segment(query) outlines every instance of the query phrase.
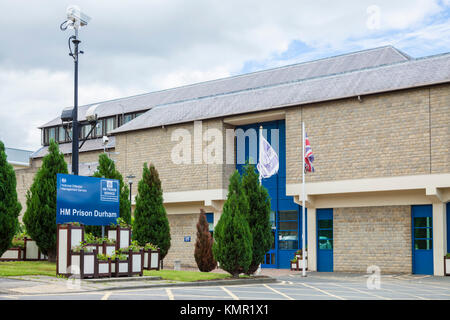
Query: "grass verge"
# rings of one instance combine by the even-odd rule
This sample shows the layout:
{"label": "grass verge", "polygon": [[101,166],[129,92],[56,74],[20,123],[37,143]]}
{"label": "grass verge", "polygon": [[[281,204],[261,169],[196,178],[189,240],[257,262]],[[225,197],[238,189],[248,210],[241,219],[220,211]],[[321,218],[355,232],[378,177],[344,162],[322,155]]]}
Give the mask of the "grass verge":
{"label": "grass verge", "polygon": [[45,261],[0,261],[0,277],[15,276],[39,275],[52,276],[56,277],[56,263],[52,263]]}
{"label": "grass verge", "polygon": [[[0,261],[0,277],[17,276],[39,275],[56,277],[56,263],[52,263],[45,261]],[[158,276],[165,280],[189,282],[207,280],[217,280],[231,278],[230,274],[214,273],[191,271],[159,270],[144,270],[144,276]]]}
{"label": "grass verge", "polygon": [[189,282],[205,280],[217,280],[231,278],[231,275],[227,274],[217,273],[204,272],[192,271],[186,271],[164,270],[144,270],[144,276],[158,276],[165,280]]}

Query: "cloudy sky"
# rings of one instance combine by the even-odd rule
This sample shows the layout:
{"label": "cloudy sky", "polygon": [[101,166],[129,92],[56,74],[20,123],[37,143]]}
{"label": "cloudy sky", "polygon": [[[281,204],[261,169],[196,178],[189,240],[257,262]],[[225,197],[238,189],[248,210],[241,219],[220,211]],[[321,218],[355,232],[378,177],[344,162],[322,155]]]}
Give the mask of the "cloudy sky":
{"label": "cloudy sky", "polygon": [[73,0],[0,0],[0,138],[7,147],[22,148],[35,151],[40,145],[40,131],[36,128],[58,116],[62,108],[73,105],[73,60],[68,55],[67,40],[72,31],[60,31],[59,26],[65,19],[66,7],[75,3],[92,18],[88,26],[80,31],[81,49],[86,53],[80,57],[79,82],[79,104],[86,104],[255,71],[391,44],[414,57],[420,57],[450,52],[450,0],[343,0],[339,1],[267,0],[129,0]]}

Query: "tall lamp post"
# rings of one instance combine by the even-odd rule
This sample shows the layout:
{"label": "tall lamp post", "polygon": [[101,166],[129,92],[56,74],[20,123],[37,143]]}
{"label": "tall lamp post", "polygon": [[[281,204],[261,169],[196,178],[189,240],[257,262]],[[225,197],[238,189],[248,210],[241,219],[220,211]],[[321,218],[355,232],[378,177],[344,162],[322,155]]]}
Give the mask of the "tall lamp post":
{"label": "tall lamp post", "polygon": [[[67,19],[60,25],[60,29],[64,32],[67,28],[75,30],[75,35],[69,37],[69,45],[70,55],[74,60],[74,106],[72,114],[72,172],[74,175],[78,175],[79,161],[79,133],[78,110],[78,58],[80,53],[83,54],[83,51],[79,51],[78,47],[81,41],[78,38],[78,31],[82,26],[86,26],[91,19],[89,16],[81,12],[80,8],[76,6],[69,6],[66,11],[67,15]],[[71,40],[75,48],[73,52],[70,43]]]}
{"label": "tall lamp post", "polygon": [[130,175],[127,176],[129,185],[130,187],[129,199],[130,201],[130,218],[132,214],[132,188],[133,180],[135,177],[135,176],[130,174]]}

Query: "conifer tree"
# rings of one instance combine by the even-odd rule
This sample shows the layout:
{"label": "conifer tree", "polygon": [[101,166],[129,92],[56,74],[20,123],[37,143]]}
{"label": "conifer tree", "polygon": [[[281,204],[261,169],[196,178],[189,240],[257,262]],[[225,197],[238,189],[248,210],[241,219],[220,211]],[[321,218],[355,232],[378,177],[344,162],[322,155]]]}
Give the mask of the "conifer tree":
{"label": "conifer tree", "polygon": [[[115,179],[119,180],[120,186],[120,200],[119,215],[127,224],[131,224],[131,211],[130,213],[131,204],[129,198],[129,189],[127,184],[123,182],[123,177],[120,172],[116,170],[114,161],[108,157],[107,153],[103,153],[99,155],[99,164],[93,176],[94,177],[111,179]],[[101,236],[101,226],[86,226],[86,232],[91,233],[96,236]]]}
{"label": "conifer tree", "polygon": [[64,155],[59,150],[57,143],[52,139],[48,148],[48,154],[43,158],[41,168],[37,171],[32,184],[27,193],[27,209],[24,215],[23,220],[27,231],[32,239],[36,241],[37,245],[43,253],[48,256],[48,261],[56,261],[56,213],[57,173],[68,174],[67,164],[64,159]]}
{"label": "conifer tree", "polygon": [[3,142],[0,141],[0,257],[11,246],[11,242],[19,226],[18,216],[22,208],[20,203],[18,202],[16,188],[16,176],[13,167],[7,162],[7,158]]}
{"label": "conifer tree", "polygon": [[253,274],[258,269],[259,265],[264,262],[265,255],[271,248],[273,240],[272,229],[270,218],[271,206],[270,199],[266,188],[259,184],[259,177],[254,165],[248,164],[244,167],[242,181],[243,188],[249,203],[249,211],[247,217],[248,222],[253,241],[252,252],[252,261],[246,274]]}
{"label": "conifer tree", "polygon": [[134,213],[133,233],[132,234],[133,240],[137,240],[138,244],[144,246],[147,242],[159,246],[161,259],[165,257],[170,247],[171,236],[169,223],[166,211],[163,205],[163,192],[161,187],[161,183],[158,172],[152,163],[149,168],[145,162],[143,169],[142,179],[138,182],[138,193],[136,197],[136,207]]}
{"label": "conifer tree", "polygon": [[215,228],[214,235],[213,251],[214,257],[219,263],[221,268],[229,273],[234,277],[238,277],[241,272],[247,272],[252,260],[252,238],[246,217],[248,214],[249,206],[246,194],[243,190],[239,173],[236,170],[230,179],[227,200],[224,202],[222,215]]}
{"label": "conifer tree", "polygon": [[198,267],[200,271],[205,272],[209,272],[213,270],[217,267],[217,262],[214,258],[212,253],[212,249],[213,239],[209,230],[209,225],[207,221],[205,211],[201,209],[197,226],[197,237],[195,247],[194,256]]}

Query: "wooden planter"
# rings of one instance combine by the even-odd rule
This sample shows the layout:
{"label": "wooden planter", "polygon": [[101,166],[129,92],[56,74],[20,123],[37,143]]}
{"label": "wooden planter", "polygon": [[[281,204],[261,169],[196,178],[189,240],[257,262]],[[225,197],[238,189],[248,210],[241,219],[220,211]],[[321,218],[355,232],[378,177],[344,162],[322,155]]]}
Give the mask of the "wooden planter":
{"label": "wooden planter", "polygon": [[116,245],[115,246],[116,250],[117,250],[129,247],[131,243],[131,229],[129,228],[123,228],[119,226],[115,226],[117,227],[107,227],[106,230],[106,234],[109,239],[112,239],[116,241]]}
{"label": "wooden planter", "polygon": [[292,271],[296,271],[300,270],[298,268],[298,261],[294,262],[291,261],[290,264],[290,270]]}
{"label": "wooden planter", "polygon": [[38,261],[47,260],[47,256],[42,253],[37,245],[35,241],[30,238],[25,237],[24,240],[24,260],[29,261]]}
{"label": "wooden planter", "polygon": [[130,249],[128,253],[129,269],[129,276],[137,275],[141,276],[143,275],[144,255],[143,249],[142,249],[138,252],[134,252]]}
{"label": "wooden planter", "polygon": [[10,248],[4,252],[2,256],[0,257],[0,261],[19,261],[23,260],[24,254],[24,249],[23,249],[19,247],[13,247],[15,248]]}
{"label": "wooden planter", "polygon": [[111,260],[109,257],[108,260],[98,260],[97,255],[95,258],[95,265],[94,276],[95,278],[104,277],[111,277],[112,271],[111,264]]}
{"label": "wooden planter", "polygon": [[97,251],[95,248],[92,252],[85,252],[84,250],[80,250],[80,252],[75,252],[71,251],[71,260],[70,271],[71,275],[75,275],[79,274],[80,279],[89,278],[94,278],[96,275],[97,265]]}
{"label": "wooden planter", "polygon": [[155,250],[149,249],[145,250],[144,251],[144,263],[143,268],[146,270],[160,270],[160,249]]}
{"label": "wooden planter", "polygon": [[450,258],[444,257],[444,272],[445,276],[450,276]]}
{"label": "wooden planter", "polygon": [[70,225],[58,225],[57,228],[57,272],[56,270],[57,275],[61,275],[70,276],[71,274],[69,268],[72,264],[72,260],[71,257],[72,253],[72,249],[76,246],[82,241],[84,241],[84,226],[75,226],[68,224]]}
{"label": "wooden planter", "polygon": [[119,260],[119,258],[117,258],[113,261],[111,261],[111,275],[115,277],[125,276],[129,276],[129,257],[125,260]]}

